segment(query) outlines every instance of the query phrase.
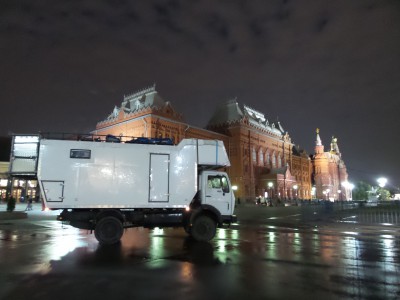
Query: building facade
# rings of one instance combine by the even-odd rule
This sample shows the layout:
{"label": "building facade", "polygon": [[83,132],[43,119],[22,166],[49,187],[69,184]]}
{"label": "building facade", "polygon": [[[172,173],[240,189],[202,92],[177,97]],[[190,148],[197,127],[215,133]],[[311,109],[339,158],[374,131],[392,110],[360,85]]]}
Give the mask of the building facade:
{"label": "building facade", "polygon": [[8,183],[8,176],[9,162],[4,161],[0,161],[0,201],[3,200],[3,201],[6,199]]}
{"label": "building facade", "polygon": [[336,201],[351,200],[351,189],[348,182],[348,175],[346,165],[342,159],[342,155],[337,144],[337,138],[332,137],[330,148],[330,151],[325,151],[319,135],[319,129],[317,129],[315,148],[315,153],[312,160],[313,164],[313,178],[315,186],[316,196],[318,199],[322,199]]}
{"label": "building facade", "polygon": [[227,135],[229,138],[227,147],[232,166],[230,168],[230,175],[232,182],[238,186],[237,196],[247,199],[257,196],[282,200],[303,199],[311,199],[311,161],[307,155],[300,154],[292,142],[288,132],[284,130],[280,122],[270,122],[264,114],[252,108],[240,104],[234,99],[220,106],[216,111],[207,125],[207,129],[216,132]]}
{"label": "building facade", "polygon": [[6,201],[7,196],[12,197],[19,203],[27,200],[25,199],[33,199],[37,201],[39,200],[39,196],[37,180],[33,178],[16,177],[10,178],[9,173],[9,162],[0,162],[0,201]]}
{"label": "building facade", "polygon": [[226,170],[230,177],[233,185],[237,187],[236,196],[247,201],[253,201],[256,197],[260,196],[276,200],[303,199],[312,199],[311,188],[312,163],[308,155],[294,146],[288,133],[283,128],[280,122],[270,122],[263,113],[244,105],[239,104],[235,99],[227,102],[217,108],[205,129],[192,126],[185,121],[183,116],[174,110],[170,102],[164,101],[153,86],[124,97],[120,107],[116,106],[108,116],[97,124],[95,129],[92,133],[96,135],[112,135],[121,137],[122,140],[134,137],[153,137],[172,138],[175,144],[185,138],[218,139],[223,141],[227,150],[232,166]]}

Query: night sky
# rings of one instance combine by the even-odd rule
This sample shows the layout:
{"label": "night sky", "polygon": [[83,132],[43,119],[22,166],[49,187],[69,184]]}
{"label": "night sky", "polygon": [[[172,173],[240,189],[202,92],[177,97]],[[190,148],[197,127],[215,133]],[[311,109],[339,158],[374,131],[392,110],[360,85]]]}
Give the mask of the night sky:
{"label": "night sky", "polygon": [[188,123],[201,127],[205,126],[217,105],[233,98],[265,114],[270,121],[279,120],[294,142],[313,154],[315,139],[315,129],[320,127],[320,135],[325,148],[329,148],[332,135],[336,136],[352,182],[362,179],[375,183],[377,176],[387,176],[391,187],[400,185],[399,132],[400,90],[400,0],[344,0],[326,1],[318,0],[276,1],[236,0],[214,1],[189,0],[151,1],[112,1],[2,0],[0,4],[0,96],[1,102],[0,135],[5,136],[11,133],[35,133],[39,131],[76,132],[88,132],[122,102],[123,96],[154,84],[160,95],[185,117]]}

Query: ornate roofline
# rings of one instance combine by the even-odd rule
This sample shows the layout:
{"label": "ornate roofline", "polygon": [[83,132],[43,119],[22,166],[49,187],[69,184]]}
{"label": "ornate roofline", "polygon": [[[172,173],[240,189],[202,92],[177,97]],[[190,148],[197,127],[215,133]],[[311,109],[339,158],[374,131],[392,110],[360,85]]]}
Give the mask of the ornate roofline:
{"label": "ornate roofline", "polygon": [[143,95],[151,92],[155,92],[156,84],[155,82],[152,86],[145,88],[141,90],[135,92],[131,94],[125,95],[123,101],[125,101],[133,99]]}

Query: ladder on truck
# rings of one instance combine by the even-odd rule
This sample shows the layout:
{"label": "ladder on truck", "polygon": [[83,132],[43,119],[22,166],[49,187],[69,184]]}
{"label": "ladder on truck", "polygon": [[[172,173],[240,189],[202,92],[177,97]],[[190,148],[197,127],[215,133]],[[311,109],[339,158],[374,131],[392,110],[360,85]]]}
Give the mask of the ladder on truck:
{"label": "ladder on truck", "polygon": [[36,177],[37,175],[38,157],[39,153],[40,139],[39,135],[12,135],[12,144],[10,158],[9,175],[12,177]]}

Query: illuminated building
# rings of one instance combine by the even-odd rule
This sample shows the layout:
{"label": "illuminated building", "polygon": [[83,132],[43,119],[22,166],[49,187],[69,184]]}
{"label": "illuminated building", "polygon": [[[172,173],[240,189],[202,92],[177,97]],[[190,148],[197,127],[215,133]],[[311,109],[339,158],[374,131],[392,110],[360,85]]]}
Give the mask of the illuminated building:
{"label": "illuminated building", "polygon": [[233,184],[239,186],[237,196],[247,198],[257,196],[279,199],[311,199],[311,162],[307,155],[297,149],[292,142],[288,132],[284,130],[280,122],[270,122],[264,114],[245,105],[241,105],[234,99],[220,106],[216,111],[207,125],[207,129],[227,135],[229,139],[226,145],[231,162],[229,173]]}
{"label": "illuminated building", "polygon": [[3,200],[5,200],[7,192],[8,180],[8,174],[9,162],[1,161],[0,162],[0,201]]}
{"label": "illuminated building", "polygon": [[37,181],[33,175],[28,177],[23,175],[19,176],[11,177],[9,176],[11,140],[11,138],[0,138],[0,150],[2,150],[0,154],[0,201],[5,201],[7,197],[12,197],[16,199],[17,203],[24,201],[29,198],[30,199],[39,200],[38,186]]}
{"label": "illuminated building", "polygon": [[218,139],[223,141],[231,161],[231,167],[227,170],[233,185],[237,186],[236,196],[243,200],[252,201],[259,195],[270,198],[286,200],[291,199],[311,199],[311,175],[312,167],[311,160],[305,152],[300,150],[293,144],[289,135],[283,128],[280,122],[270,122],[263,113],[244,105],[239,104],[235,99],[227,102],[217,108],[205,129],[192,126],[185,121],[182,115],[175,111],[170,102],[163,100],[156,90],[154,86],[126,96],[119,107],[114,107],[113,111],[104,120],[99,122],[92,133],[96,135],[112,135],[121,137],[122,141],[126,137],[160,137],[173,139],[175,144],[186,138]]}
{"label": "illuminated building", "polygon": [[349,187],[347,170],[337,143],[337,138],[332,137],[330,151],[325,152],[324,148],[319,135],[319,128],[316,132],[315,153],[312,160],[313,164],[313,178],[315,183],[316,193],[316,198],[327,200],[351,200],[351,188]]}

